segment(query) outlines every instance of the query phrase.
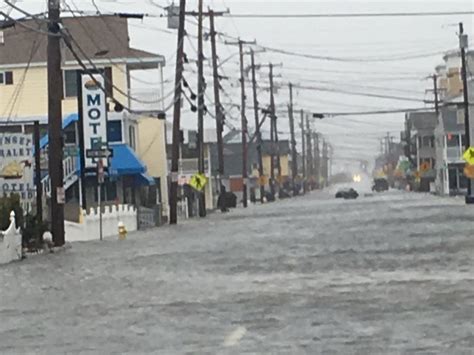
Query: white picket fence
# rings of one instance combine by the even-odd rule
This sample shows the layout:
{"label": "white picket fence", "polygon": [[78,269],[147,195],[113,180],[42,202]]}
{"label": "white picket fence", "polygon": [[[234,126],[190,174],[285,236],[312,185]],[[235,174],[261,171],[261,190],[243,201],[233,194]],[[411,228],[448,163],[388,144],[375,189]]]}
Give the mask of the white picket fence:
{"label": "white picket fence", "polygon": [[10,224],[9,228],[5,231],[0,231],[0,264],[5,264],[13,261],[22,259],[22,238],[20,228],[16,229],[15,214],[12,210],[10,217]]}
{"label": "white picket fence", "polygon": [[[135,231],[137,230],[137,211],[135,207],[127,205],[114,205],[112,206],[106,206],[102,216],[103,226],[103,238],[107,237],[118,236],[118,223],[123,222],[128,232]],[[65,237],[67,242],[98,240],[100,239],[100,229],[98,208],[90,208],[89,213],[83,212],[82,223],[77,223],[66,221],[65,224]]]}

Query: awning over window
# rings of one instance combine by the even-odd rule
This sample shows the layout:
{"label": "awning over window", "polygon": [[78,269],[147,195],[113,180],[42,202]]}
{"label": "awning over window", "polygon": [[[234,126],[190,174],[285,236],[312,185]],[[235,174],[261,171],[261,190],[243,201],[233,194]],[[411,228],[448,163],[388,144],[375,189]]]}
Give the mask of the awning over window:
{"label": "awning over window", "polygon": [[146,185],[150,186],[155,184],[154,179],[146,174],[146,167],[133,150],[127,144],[110,144],[109,146],[113,151],[113,155],[109,172],[111,176],[118,176],[133,175],[135,185]]}
{"label": "awning over window", "polygon": [[134,151],[128,145],[124,144],[110,144],[109,146],[113,151],[113,156],[111,160],[111,167],[110,171],[111,175],[119,175],[117,176],[130,175],[141,174],[146,173],[146,167],[140,160]]}

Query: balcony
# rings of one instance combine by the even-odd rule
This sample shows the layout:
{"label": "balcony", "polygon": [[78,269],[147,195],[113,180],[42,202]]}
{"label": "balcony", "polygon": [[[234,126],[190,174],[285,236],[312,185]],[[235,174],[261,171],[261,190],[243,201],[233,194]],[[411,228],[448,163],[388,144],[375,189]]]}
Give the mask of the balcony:
{"label": "balcony", "polygon": [[461,162],[463,161],[462,156],[463,152],[462,152],[460,147],[447,147],[447,158],[448,162]]}

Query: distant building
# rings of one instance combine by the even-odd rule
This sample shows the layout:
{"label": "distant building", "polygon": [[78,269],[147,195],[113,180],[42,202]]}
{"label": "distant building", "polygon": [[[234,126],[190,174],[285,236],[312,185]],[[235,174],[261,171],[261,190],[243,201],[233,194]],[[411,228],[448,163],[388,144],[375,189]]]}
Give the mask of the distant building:
{"label": "distant building", "polygon": [[434,111],[422,111],[420,112],[411,112],[406,114],[406,120],[407,136],[411,138],[410,146],[415,149],[411,149],[411,153],[414,153],[412,157],[416,165],[414,168],[419,172],[420,176],[419,191],[430,191],[430,184],[435,183],[436,173],[436,159],[435,136],[435,129],[438,123],[438,120]]}

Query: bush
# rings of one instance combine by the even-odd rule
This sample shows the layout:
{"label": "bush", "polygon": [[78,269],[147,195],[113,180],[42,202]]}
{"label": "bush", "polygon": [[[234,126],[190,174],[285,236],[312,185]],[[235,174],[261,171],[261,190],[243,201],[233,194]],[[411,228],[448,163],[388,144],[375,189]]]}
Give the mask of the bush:
{"label": "bush", "polygon": [[0,230],[5,231],[10,225],[10,214],[13,210],[15,212],[15,216],[16,222],[17,227],[21,227],[23,224],[23,210],[20,203],[20,197],[17,195],[13,195],[9,197],[0,197]]}
{"label": "bush", "polygon": [[43,248],[43,235],[48,229],[48,225],[46,222],[42,221],[36,216],[29,214],[25,215],[25,222],[22,231],[22,243],[23,247],[30,251],[36,251]]}

